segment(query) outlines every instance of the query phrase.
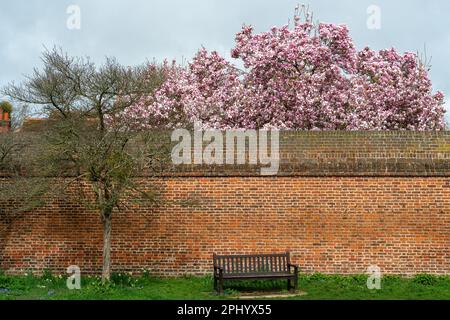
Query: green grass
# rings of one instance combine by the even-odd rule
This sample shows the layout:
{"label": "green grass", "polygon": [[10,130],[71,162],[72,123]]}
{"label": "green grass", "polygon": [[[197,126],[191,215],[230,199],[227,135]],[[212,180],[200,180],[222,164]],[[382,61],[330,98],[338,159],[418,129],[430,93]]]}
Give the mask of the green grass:
{"label": "green grass", "polygon": [[[231,299],[243,292],[253,292],[257,293],[270,292],[270,294],[283,292],[287,293],[284,281],[262,281],[234,282],[226,283],[225,296],[217,296],[213,291],[212,279],[208,277],[188,277],[165,279],[159,279],[148,276],[132,277],[127,274],[114,274],[111,284],[106,286],[102,285],[98,277],[82,277],[82,290],[67,290],[65,277],[52,275],[46,271],[43,276],[37,277],[29,275],[21,276],[6,276],[0,273],[0,300],[15,299],[40,300],[90,300],[94,299],[145,300],[188,300]],[[363,275],[351,276],[334,276],[318,274],[300,276],[299,286],[301,291],[306,292],[307,295],[288,298],[313,300],[328,299],[362,299],[366,300],[381,299],[417,299],[450,300],[450,277],[438,277],[427,275],[419,275],[413,278],[404,278],[393,276],[387,276],[382,279],[382,290],[368,290],[366,284],[367,276]]]}

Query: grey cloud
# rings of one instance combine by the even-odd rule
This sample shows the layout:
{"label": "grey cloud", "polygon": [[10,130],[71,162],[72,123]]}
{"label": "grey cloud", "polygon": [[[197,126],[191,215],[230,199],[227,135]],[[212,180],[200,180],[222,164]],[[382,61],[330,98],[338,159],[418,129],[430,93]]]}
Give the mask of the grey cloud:
{"label": "grey cloud", "polygon": [[[292,15],[297,0],[127,0],[65,0],[61,1],[39,0],[16,0],[12,2],[3,1],[0,5],[0,87],[13,80],[20,81],[23,74],[31,73],[33,67],[38,66],[40,53],[44,47],[61,46],[71,54],[90,56],[94,61],[101,62],[105,56],[115,56],[124,64],[137,64],[149,59],[190,59],[200,46],[217,50],[227,56],[234,43],[234,37],[244,23],[254,25],[257,31],[266,30],[274,25],[285,24]],[[310,2],[316,17],[322,21],[348,24],[358,49],[367,45],[375,49],[394,47],[401,51],[423,51],[424,44],[432,61],[431,77],[436,90],[440,90],[450,96],[450,68],[448,62],[450,55],[450,35],[449,24],[450,2],[443,0],[428,1],[424,0],[339,0],[316,0]],[[72,4],[80,5],[82,16],[81,30],[67,30],[66,25],[66,8]],[[382,30],[366,29],[367,7],[372,4],[381,6]],[[450,121],[450,111],[447,117]]]}

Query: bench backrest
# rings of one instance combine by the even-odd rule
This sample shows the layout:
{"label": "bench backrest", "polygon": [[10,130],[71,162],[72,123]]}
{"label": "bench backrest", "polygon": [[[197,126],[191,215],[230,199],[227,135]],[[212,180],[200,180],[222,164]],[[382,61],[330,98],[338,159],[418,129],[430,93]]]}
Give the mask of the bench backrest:
{"label": "bench backrest", "polygon": [[214,266],[222,268],[224,273],[237,273],[235,274],[244,273],[285,273],[289,271],[288,265],[290,262],[290,256],[289,252],[279,254],[266,254],[244,255],[213,255]]}

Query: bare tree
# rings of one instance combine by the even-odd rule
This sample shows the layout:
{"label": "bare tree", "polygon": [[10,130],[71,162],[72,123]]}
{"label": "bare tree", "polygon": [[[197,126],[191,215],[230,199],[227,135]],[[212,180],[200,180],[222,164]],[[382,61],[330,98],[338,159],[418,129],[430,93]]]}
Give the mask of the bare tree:
{"label": "bare tree", "polygon": [[58,49],[43,52],[42,60],[44,65],[42,70],[37,69],[21,84],[17,85],[13,83],[4,88],[3,93],[11,99],[20,103],[35,105],[41,105],[48,115],[47,128],[40,133],[44,142],[41,147],[40,161],[46,164],[45,174],[54,177],[63,177],[66,186],[76,183],[89,185],[95,196],[93,204],[99,212],[103,226],[103,265],[102,276],[103,282],[109,281],[111,273],[111,242],[112,216],[114,209],[118,207],[128,191],[135,191],[145,199],[152,200],[152,194],[139,191],[133,180],[143,172],[154,172],[154,164],[167,157],[168,150],[154,145],[159,139],[152,133],[135,131],[118,121],[116,116],[122,114],[125,109],[143,97],[149,95],[166,80],[163,68],[145,65],[134,67],[123,67],[113,59],[108,58],[102,66],[98,67],[87,58],[72,58]]}

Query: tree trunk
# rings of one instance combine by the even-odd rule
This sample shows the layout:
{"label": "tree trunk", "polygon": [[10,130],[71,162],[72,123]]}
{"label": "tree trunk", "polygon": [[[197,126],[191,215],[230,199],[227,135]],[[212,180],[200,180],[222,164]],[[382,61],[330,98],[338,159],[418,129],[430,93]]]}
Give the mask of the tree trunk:
{"label": "tree trunk", "polygon": [[111,270],[111,239],[112,219],[111,210],[104,209],[102,213],[103,231],[103,260],[102,279],[102,283],[110,282]]}

